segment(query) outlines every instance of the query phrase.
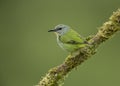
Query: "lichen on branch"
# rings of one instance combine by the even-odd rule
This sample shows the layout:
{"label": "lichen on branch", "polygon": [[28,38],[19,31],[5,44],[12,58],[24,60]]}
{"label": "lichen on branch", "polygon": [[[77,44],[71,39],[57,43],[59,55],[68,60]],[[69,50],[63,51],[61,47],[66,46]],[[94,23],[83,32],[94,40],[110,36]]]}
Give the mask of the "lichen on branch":
{"label": "lichen on branch", "polygon": [[62,86],[64,81],[64,79],[68,74],[71,70],[75,68],[90,57],[96,53],[96,50],[100,44],[104,42],[110,38],[117,32],[120,30],[120,9],[119,9],[115,12],[114,12],[107,22],[104,23],[103,26],[101,26],[96,34],[97,35],[91,36],[93,37],[89,36],[88,39],[90,40],[87,40],[90,45],[84,47],[74,52],[74,54],[72,54],[68,55],[68,56],[62,64],[49,70],[45,77],[42,78],[37,86]]}

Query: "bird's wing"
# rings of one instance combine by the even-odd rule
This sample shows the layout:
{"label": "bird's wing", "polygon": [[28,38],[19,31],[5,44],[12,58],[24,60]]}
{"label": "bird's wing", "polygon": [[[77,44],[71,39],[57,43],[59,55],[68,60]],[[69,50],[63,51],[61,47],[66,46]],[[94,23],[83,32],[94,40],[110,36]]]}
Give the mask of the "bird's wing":
{"label": "bird's wing", "polygon": [[84,40],[78,33],[71,29],[69,32],[64,35],[63,35],[60,37],[60,41],[63,43],[70,44],[83,44],[85,41]]}

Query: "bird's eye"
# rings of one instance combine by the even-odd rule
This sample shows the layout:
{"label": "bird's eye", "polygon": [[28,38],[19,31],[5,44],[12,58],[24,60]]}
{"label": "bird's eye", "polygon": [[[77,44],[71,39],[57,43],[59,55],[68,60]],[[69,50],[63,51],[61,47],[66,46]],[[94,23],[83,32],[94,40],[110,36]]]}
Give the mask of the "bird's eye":
{"label": "bird's eye", "polygon": [[62,28],[58,28],[58,30],[62,30]]}

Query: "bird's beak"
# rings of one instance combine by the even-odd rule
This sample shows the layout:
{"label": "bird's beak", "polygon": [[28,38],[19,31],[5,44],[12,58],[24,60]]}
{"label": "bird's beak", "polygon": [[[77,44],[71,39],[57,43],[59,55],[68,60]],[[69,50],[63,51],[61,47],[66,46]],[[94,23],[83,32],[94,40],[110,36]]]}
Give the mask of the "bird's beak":
{"label": "bird's beak", "polygon": [[49,30],[48,32],[56,32],[56,29],[51,29],[53,30]]}

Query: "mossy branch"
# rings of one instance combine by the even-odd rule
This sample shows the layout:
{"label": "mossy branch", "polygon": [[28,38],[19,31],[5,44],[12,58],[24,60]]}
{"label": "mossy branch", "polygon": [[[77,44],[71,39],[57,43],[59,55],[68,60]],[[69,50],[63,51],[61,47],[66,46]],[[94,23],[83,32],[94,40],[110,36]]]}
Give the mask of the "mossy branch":
{"label": "mossy branch", "polygon": [[113,15],[109,18],[108,22],[105,22],[102,27],[100,27],[96,35],[95,35],[91,37],[90,36],[87,38],[88,42],[90,45],[87,46],[80,49],[74,52],[76,53],[73,54],[68,56],[62,64],[49,70],[45,77],[44,76],[40,82],[39,82],[38,86],[62,86],[63,81],[65,77],[71,70],[75,68],[83,62],[90,57],[95,54],[96,51],[95,51],[98,46],[102,43],[109,39],[110,38],[117,32],[120,30],[120,9],[117,10],[117,11],[113,13]]}

